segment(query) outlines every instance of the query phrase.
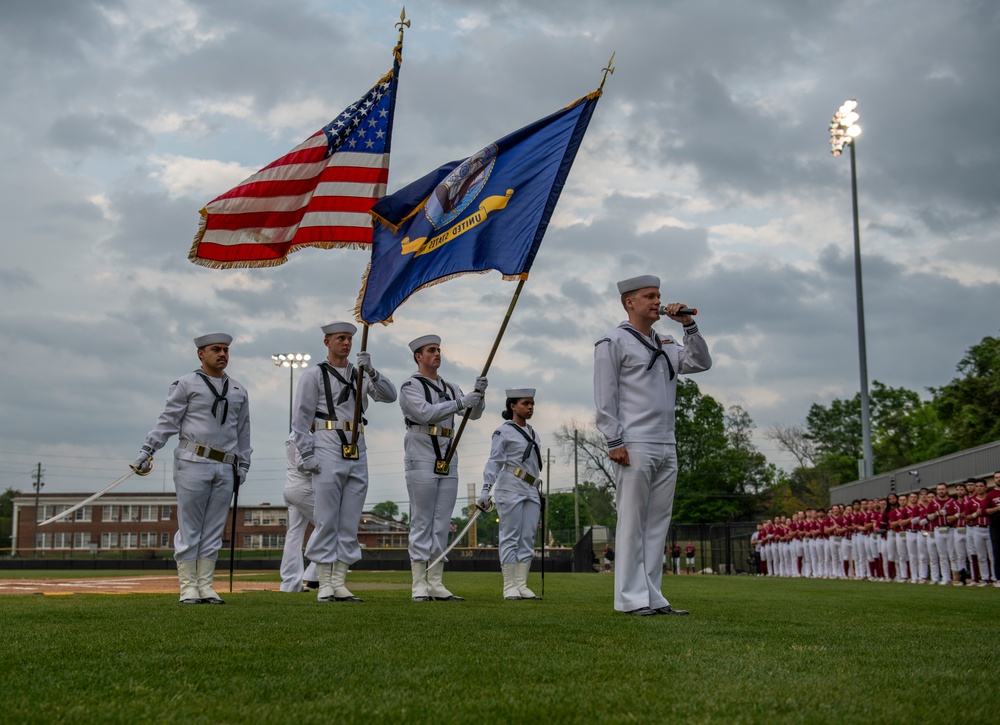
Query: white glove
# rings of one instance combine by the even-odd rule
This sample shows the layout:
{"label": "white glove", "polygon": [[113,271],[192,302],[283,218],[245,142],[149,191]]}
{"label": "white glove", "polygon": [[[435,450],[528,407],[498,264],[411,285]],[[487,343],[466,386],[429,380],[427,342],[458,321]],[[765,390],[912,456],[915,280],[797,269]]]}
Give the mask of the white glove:
{"label": "white glove", "polygon": [[477,392],[483,393],[486,391],[488,384],[488,380],[486,376],[482,376],[477,378],[473,389]]}
{"label": "white glove", "polygon": [[131,465],[132,467],[138,475],[145,475],[152,469],[153,451],[149,446],[143,446],[140,451],[139,455]]}
{"label": "white glove", "polygon": [[460,404],[459,410],[462,410],[466,408],[471,408],[477,406],[481,401],[483,397],[482,393],[474,391],[467,394],[459,400]]}
{"label": "white glove", "polygon": [[310,455],[302,458],[302,464],[298,467],[300,471],[304,473],[319,474],[322,470],[320,463],[314,455]]}
{"label": "white glove", "polygon": [[371,362],[371,355],[366,351],[360,351],[358,354],[358,366],[362,368],[369,376],[374,376],[375,370]]}
{"label": "white glove", "polygon": [[923,525],[927,525],[928,521],[926,518],[923,518],[919,520],[920,525],[925,526]]}
{"label": "white glove", "polygon": [[477,500],[477,504],[480,508],[485,509],[489,507],[490,496],[491,492],[491,486],[488,484],[484,484],[480,494]]}
{"label": "white glove", "polygon": [[248,468],[242,466],[238,466],[236,470],[236,488],[237,490],[242,486],[245,481],[247,477],[248,472]]}

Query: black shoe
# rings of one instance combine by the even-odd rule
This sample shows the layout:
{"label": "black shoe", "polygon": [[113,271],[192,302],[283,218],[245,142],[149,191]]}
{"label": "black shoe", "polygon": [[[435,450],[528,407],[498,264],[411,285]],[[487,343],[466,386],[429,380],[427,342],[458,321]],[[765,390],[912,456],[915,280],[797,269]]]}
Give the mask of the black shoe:
{"label": "black shoe", "polygon": [[188,599],[180,600],[180,604],[189,605],[200,604],[204,601],[200,598],[190,598]]}
{"label": "black shoe", "polygon": [[415,602],[426,602],[431,601],[431,597],[427,596],[417,596],[410,598]]}
{"label": "black shoe", "polygon": [[685,610],[674,610],[669,604],[665,606],[658,608],[654,610],[655,614],[662,615],[689,615],[689,611]]}
{"label": "black shoe", "polygon": [[360,598],[353,595],[345,597],[334,597],[334,600],[338,602],[363,602],[364,600]]}
{"label": "black shoe", "polygon": [[465,598],[453,594],[446,597],[431,597],[435,601],[464,601]]}
{"label": "black shoe", "polygon": [[639,608],[623,612],[626,614],[634,616],[653,616],[658,613],[648,607]]}
{"label": "black shoe", "polygon": [[221,605],[225,604],[225,601],[218,597],[206,597],[208,598],[203,598],[199,601],[204,604]]}
{"label": "black shoe", "polygon": [[319,581],[308,580],[303,582],[303,586],[307,589],[314,589],[314,590],[319,588]]}
{"label": "black shoe", "polygon": [[523,597],[517,596],[510,596],[505,598],[506,601],[521,601]]}

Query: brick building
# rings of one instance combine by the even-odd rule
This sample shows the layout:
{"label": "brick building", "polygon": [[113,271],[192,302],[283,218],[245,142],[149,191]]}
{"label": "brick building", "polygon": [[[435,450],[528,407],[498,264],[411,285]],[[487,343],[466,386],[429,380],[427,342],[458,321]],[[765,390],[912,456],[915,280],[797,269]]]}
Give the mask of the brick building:
{"label": "brick building", "polygon": [[[60,557],[109,554],[123,556],[169,556],[173,546],[173,536],[177,529],[176,496],[172,493],[122,493],[112,492],[73,513],[67,518],[42,527],[36,524],[71,507],[87,497],[88,493],[42,494],[37,497],[31,494],[14,498],[11,553],[24,557],[37,556]],[[279,550],[284,546],[287,515],[287,507],[263,503],[252,506],[240,506],[236,513],[236,548],[242,550]],[[405,548],[408,543],[407,527],[401,523],[364,511],[359,528],[359,542],[366,548]],[[232,519],[231,510],[223,538],[225,548],[229,548]]]}

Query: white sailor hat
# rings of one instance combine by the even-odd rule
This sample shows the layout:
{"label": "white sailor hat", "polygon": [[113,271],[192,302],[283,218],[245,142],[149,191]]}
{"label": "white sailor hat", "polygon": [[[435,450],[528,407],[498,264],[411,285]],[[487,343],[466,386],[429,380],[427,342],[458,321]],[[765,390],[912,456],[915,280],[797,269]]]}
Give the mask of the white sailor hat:
{"label": "white sailor hat", "polygon": [[409,343],[409,349],[414,353],[424,346],[432,344],[440,346],[441,342],[440,336],[431,334],[432,335],[427,335],[416,338]]}
{"label": "white sailor hat", "polygon": [[659,289],[660,285],[660,280],[657,276],[651,275],[642,275],[621,281],[617,283],[619,294],[625,294],[642,288],[653,287]]}
{"label": "white sailor hat", "polygon": [[194,342],[197,348],[201,348],[211,344],[223,344],[227,345],[231,344],[233,337],[227,334],[215,332],[217,333],[210,333],[194,338]]}
{"label": "white sailor hat", "polygon": [[536,392],[534,388],[509,388],[504,391],[507,398],[511,399],[534,398]]}
{"label": "white sailor hat", "polygon": [[336,321],[321,327],[322,332],[326,335],[331,335],[339,333],[347,333],[354,335],[358,329],[353,323],[341,321]]}

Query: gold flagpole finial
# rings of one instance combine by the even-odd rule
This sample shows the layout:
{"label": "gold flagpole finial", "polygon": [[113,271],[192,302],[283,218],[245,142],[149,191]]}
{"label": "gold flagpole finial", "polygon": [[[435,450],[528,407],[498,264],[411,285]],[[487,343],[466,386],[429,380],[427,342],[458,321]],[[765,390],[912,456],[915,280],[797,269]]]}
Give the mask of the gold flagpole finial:
{"label": "gold flagpole finial", "polygon": [[613,65],[615,54],[615,52],[613,52],[611,57],[608,62],[607,66],[603,69],[603,73],[602,80],[599,87],[599,90],[603,90],[604,85],[608,75],[611,74],[613,75],[615,69]]}
{"label": "gold flagpole finial", "polygon": [[403,6],[400,17],[400,21],[394,25],[399,29],[398,43],[402,44],[404,31],[404,27],[410,27],[411,24],[410,20],[407,20],[405,14],[405,6]]}
{"label": "gold flagpole finial", "polygon": [[404,6],[401,11],[400,20],[395,25],[399,30],[397,43],[393,50],[396,61],[400,63],[402,62],[402,52],[404,32],[404,28],[410,26],[411,24],[410,20],[406,19]]}

